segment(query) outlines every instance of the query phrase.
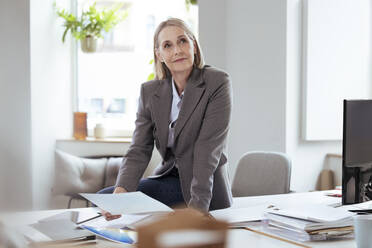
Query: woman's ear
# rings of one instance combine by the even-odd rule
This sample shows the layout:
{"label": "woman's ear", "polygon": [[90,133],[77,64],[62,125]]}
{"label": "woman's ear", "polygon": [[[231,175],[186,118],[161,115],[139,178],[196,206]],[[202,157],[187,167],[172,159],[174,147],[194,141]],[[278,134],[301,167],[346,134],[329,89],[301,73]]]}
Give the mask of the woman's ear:
{"label": "woman's ear", "polygon": [[156,49],[155,52],[157,58],[160,62],[164,62],[162,56],[160,54],[159,49]]}

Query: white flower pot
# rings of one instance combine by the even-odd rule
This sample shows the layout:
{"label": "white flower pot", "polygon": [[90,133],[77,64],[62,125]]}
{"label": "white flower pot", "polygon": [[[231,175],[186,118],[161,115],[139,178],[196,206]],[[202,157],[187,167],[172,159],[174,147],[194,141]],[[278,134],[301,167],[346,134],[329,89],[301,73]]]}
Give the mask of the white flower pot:
{"label": "white flower pot", "polygon": [[83,52],[87,53],[91,53],[96,52],[97,46],[97,39],[95,37],[91,36],[88,36],[82,40],[81,41],[81,48]]}

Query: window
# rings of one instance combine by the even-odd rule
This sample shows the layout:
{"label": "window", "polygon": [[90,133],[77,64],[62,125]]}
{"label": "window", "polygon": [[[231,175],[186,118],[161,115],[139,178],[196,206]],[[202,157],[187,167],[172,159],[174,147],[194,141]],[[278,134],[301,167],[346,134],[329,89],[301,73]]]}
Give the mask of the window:
{"label": "window", "polygon": [[[111,32],[104,35],[104,39],[99,41],[97,52],[93,53],[83,53],[79,47],[77,50],[76,72],[77,88],[77,104],[78,111],[88,112],[88,125],[89,135],[92,135],[94,126],[99,123],[104,124],[108,136],[131,136],[134,129],[140,86],[143,82],[147,81],[149,74],[153,71],[153,67],[150,63],[153,57],[153,36],[155,29],[160,22],[171,16],[180,18],[187,22],[197,36],[198,16],[197,6],[192,5],[187,11],[185,0],[132,0],[130,1],[121,1],[123,4],[122,8],[128,10],[129,16]],[[88,0],[77,0],[77,14],[94,2]],[[97,8],[111,5],[118,2],[110,0],[96,0]]]}

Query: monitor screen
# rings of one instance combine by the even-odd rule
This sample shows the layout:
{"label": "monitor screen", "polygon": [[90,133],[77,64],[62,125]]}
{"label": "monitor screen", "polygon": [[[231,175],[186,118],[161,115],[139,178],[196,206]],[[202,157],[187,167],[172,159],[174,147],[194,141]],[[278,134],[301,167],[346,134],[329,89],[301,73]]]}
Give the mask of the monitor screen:
{"label": "monitor screen", "polygon": [[342,176],[342,191],[343,189],[342,200],[343,204],[352,204],[372,200],[372,100],[344,100],[343,136],[343,153]]}

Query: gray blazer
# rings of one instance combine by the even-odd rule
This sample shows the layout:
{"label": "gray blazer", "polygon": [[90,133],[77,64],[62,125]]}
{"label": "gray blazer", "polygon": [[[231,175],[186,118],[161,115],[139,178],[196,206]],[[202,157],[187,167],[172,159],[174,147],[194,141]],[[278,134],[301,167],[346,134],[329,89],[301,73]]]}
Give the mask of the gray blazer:
{"label": "gray blazer", "polygon": [[[231,83],[227,73],[206,65],[203,69],[194,68],[189,78],[185,88],[182,106],[175,126],[174,143],[173,150],[178,167],[183,197],[188,206],[204,211],[229,207],[232,201],[232,195],[227,170],[226,140],[228,131],[231,112]],[[159,177],[163,176],[170,172],[174,163],[168,163],[164,161],[167,148],[169,119],[172,101],[172,89],[170,77],[163,80],[153,80],[142,84],[136,123],[132,144],[124,157],[118,176],[116,185],[124,188],[129,191],[135,191],[144,172],[148,165],[153,151],[154,141],[163,161],[155,170],[154,176]]]}

